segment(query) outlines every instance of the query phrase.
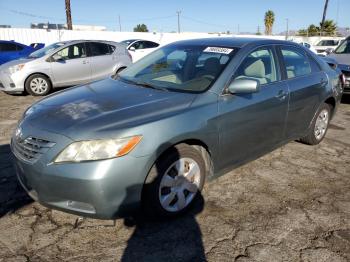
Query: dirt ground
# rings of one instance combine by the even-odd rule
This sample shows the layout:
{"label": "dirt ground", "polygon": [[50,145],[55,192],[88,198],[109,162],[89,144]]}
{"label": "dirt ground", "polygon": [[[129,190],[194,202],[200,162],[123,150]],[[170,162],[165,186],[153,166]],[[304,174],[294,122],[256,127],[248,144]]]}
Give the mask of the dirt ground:
{"label": "dirt ground", "polygon": [[17,183],[11,163],[9,140],[17,121],[23,112],[36,98],[28,96],[11,96],[0,93],[0,261],[173,261],[344,261],[350,261],[350,97],[344,99],[324,141],[318,146],[308,146],[297,142],[293,142],[261,158],[235,170],[207,184],[204,190],[202,200],[191,213],[179,218],[164,222],[150,222],[130,219],[111,221],[86,219],[45,208],[29,199]]}

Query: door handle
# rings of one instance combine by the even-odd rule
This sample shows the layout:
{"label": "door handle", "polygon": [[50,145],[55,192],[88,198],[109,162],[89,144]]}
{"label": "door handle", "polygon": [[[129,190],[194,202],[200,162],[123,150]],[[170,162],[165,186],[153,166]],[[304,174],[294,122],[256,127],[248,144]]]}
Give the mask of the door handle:
{"label": "door handle", "polygon": [[281,100],[281,101],[286,99],[287,95],[287,92],[286,92],[282,90],[281,89],[275,97],[280,100]]}

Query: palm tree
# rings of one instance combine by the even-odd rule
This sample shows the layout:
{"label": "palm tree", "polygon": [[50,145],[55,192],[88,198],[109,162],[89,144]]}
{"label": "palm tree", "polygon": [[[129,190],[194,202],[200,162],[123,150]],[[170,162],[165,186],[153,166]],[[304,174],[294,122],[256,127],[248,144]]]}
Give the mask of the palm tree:
{"label": "palm tree", "polygon": [[332,36],[336,35],[337,30],[337,26],[334,22],[333,20],[326,20],[322,23],[324,24],[320,24],[321,28],[324,28],[320,30],[322,30],[322,34],[328,36]]}
{"label": "palm tree", "polygon": [[265,24],[265,33],[266,35],[270,35],[272,34],[272,30],[275,19],[275,15],[273,11],[272,10],[268,10],[265,14],[264,22]]}

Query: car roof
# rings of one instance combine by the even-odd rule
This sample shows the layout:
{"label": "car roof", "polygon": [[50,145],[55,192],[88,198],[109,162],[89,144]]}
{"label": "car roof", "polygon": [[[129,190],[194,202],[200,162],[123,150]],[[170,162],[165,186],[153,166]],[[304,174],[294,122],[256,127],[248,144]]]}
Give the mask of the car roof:
{"label": "car roof", "polygon": [[97,42],[111,44],[115,45],[119,45],[120,43],[114,41],[102,40],[88,40],[83,39],[79,40],[75,40],[63,41],[57,43],[61,43],[65,45],[68,44],[80,43],[85,42]]}
{"label": "car roof", "polygon": [[233,47],[240,48],[246,45],[251,44],[259,45],[266,44],[285,44],[298,46],[299,45],[295,43],[290,41],[259,38],[234,37],[215,37],[211,38],[205,38],[199,39],[183,40],[175,43],[179,44],[198,45],[202,46],[205,45],[224,47]]}

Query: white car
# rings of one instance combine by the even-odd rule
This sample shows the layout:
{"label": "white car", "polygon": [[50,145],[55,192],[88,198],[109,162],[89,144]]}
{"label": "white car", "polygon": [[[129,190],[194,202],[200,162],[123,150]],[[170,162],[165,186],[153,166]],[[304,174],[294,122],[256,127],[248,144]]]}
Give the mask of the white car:
{"label": "white car", "polygon": [[14,60],[6,63],[0,66],[0,90],[10,94],[21,93],[25,91],[34,96],[43,96],[48,94],[54,87],[62,87],[88,83],[115,75],[132,63],[130,55],[123,45],[116,42],[91,40],[73,40],[75,41],[58,42],[36,51],[32,53],[25,59]]}
{"label": "white car", "polygon": [[310,44],[306,42],[300,42],[299,44],[309,49],[314,53],[317,54],[317,50]]}
{"label": "white car", "polygon": [[330,52],[335,50],[335,49],[339,44],[342,41],[338,39],[328,39],[326,40],[322,40],[317,43],[314,47],[316,50],[318,55],[325,56]]}
{"label": "white car", "polygon": [[127,49],[132,57],[133,62],[135,62],[143,57],[148,54],[152,52],[159,47],[159,44],[155,42],[146,40],[134,39],[127,39],[129,40],[124,40],[119,43],[127,44]]}

